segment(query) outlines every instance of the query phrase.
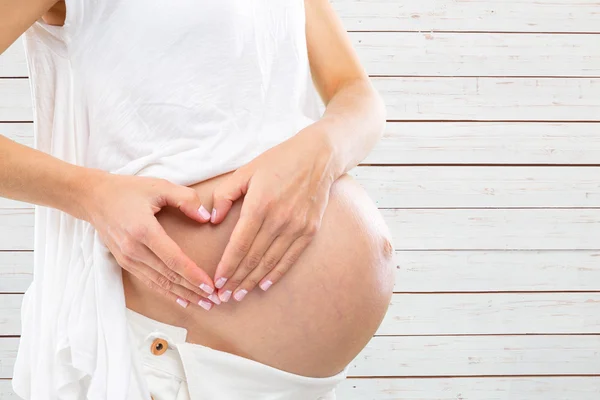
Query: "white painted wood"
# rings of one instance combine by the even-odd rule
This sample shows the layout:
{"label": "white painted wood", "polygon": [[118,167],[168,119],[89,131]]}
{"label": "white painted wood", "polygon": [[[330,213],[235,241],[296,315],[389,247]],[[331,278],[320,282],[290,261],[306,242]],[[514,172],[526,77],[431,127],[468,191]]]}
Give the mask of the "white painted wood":
{"label": "white painted wood", "polygon": [[32,204],[27,203],[10,199],[6,198],[0,197],[0,209],[33,209],[34,205]]}
{"label": "white painted wood", "polygon": [[23,293],[27,288],[31,282],[33,277],[33,252],[0,252],[0,293]]}
{"label": "white painted wood", "polygon": [[0,251],[7,250],[33,250],[33,235],[34,213],[33,209],[0,209]]}
{"label": "white painted wood", "polygon": [[11,378],[13,373],[14,363],[16,358],[18,343],[18,338],[0,338],[0,378]]}
{"label": "white painted wood", "polygon": [[[600,76],[600,52],[597,51],[598,39],[595,34],[566,34],[562,35],[546,34],[464,33],[400,32],[352,32],[350,37],[368,73],[372,75],[453,76]],[[28,74],[22,42],[18,40],[0,58],[0,77],[26,77]]]}
{"label": "white painted wood", "polygon": [[11,380],[7,379],[0,379],[0,399],[5,400],[23,400],[18,396],[16,395],[12,389]]}
{"label": "white painted wood", "polygon": [[11,122],[18,121],[32,121],[33,117],[32,112],[32,104],[30,88],[28,79],[0,79],[0,93],[2,94],[0,97],[0,121],[7,121]]}
{"label": "white painted wood", "polygon": [[[397,265],[395,272],[395,291],[404,293],[449,292],[572,291],[600,291],[600,251],[547,251],[396,251],[395,258]],[[31,283],[33,267],[33,252],[0,252],[0,292],[9,293],[23,293]]]}
{"label": "white painted wood", "polygon": [[373,75],[450,76],[600,76],[600,61],[599,40],[596,34],[586,35],[580,34],[570,35],[538,34],[409,32],[357,32],[349,35],[368,73]]}
{"label": "white painted wood", "polygon": [[600,32],[600,17],[597,0],[536,0],[480,0],[476,1],[434,0],[404,1],[394,0],[331,0],[346,28],[350,30],[373,31],[391,31],[395,30],[406,31],[428,31],[432,30],[453,31],[474,31],[523,32]]}
{"label": "white painted wood", "polygon": [[479,377],[475,378],[465,377],[463,378],[370,378],[364,379],[350,378],[341,383],[337,391],[338,398],[346,400],[481,400],[547,400],[562,399],[585,400],[597,400],[600,392],[600,377]]}
{"label": "white painted wood", "polygon": [[[382,164],[550,164],[600,164],[600,123],[538,123],[492,122],[388,122],[383,137],[363,163]],[[29,123],[0,123],[0,133],[25,145],[33,146],[33,125]]]}
{"label": "white painted wood", "polygon": [[392,232],[395,250],[445,250],[449,249],[464,250],[480,249],[491,250],[551,250],[556,249],[591,250],[600,249],[600,243],[597,239],[600,235],[600,210],[572,209],[456,209],[422,210],[385,209],[380,210]]}
{"label": "white painted wood", "polygon": [[[13,336],[21,334],[21,329],[20,312],[23,295],[21,294],[0,294],[0,336],[6,336],[8,335]],[[7,377],[0,375],[0,378]],[[2,348],[0,343],[0,353]]]}
{"label": "white painted wood", "polygon": [[[377,333],[379,335],[455,335],[466,334],[475,335],[498,334],[561,334],[594,333],[600,332],[600,293],[477,293],[459,294],[394,294],[388,313]],[[21,294],[0,294],[0,335],[20,335],[20,318]]]}
{"label": "white painted wood", "polygon": [[363,163],[384,164],[600,164],[600,123],[532,123],[510,122],[388,122],[383,137]]}
{"label": "white painted wood", "polygon": [[[468,294],[394,294],[387,314],[378,332],[379,335],[480,335],[550,333],[559,334],[600,333],[600,293],[470,293]],[[567,339],[571,341],[579,341],[578,337]]]}
{"label": "white painted wood", "polygon": [[21,77],[28,76],[27,64],[23,45],[22,38],[18,38],[4,53],[0,53],[0,77]]}
{"label": "white painted wood", "polygon": [[[467,120],[484,121],[489,120],[520,121],[600,121],[600,78],[433,78],[411,77],[403,78],[373,78],[374,85],[381,93],[386,103],[389,120]],[[31,103],[28,79],[0,79],[0,86],[0,121],[32,121]]]}
{"label": "white painted wood", "polygon": [[524,375],[561,375],[600,374],[600,335],[580,336],[576,340],[569,336],[522,336],[456,336],[438,337],[434,336],[392,337],[377,337],[372,340],[351,365],[348,372],[348,376],[403,376],[410,377],[433,376],[468,376],[507,375],[515,376]]}
{"label": "white painted wood", "polygon": [[34,143],[33,132],[33,123],[0,123],[0,135],[2,135],[21,144],[33,147]]}
{"label": "white painted wood", "polygon": [[586,78],[454,78],[395,78],[373,78],[374,85],[381,93],[387,106],[387,115],[390,120],[465,120],[484,121],[488,120],[507,121],[600,121],[600,79]]}
{"label": "white painted wood", "polygon": [[[530,250],[600,250],[600,243],[597,239],[600,235],[600,210],[596,209],[381,209],[381,213],[392,231],[394,248],[398,250]],[[0,250],[32,250],[33,242],[33,209],[0,209]]]}
{"label": "white painted wood", "polygon": [[600,207],[600,167],[439,167],[361,167],[355,168],[349,172],[367,191],[379,208],[428,208],[432,207],[459,208],[492,207],[524,208],[529,207]]}
{"label": "white painted wood", "polygon": [[600,291],[600,251],[545,251],[396,251],[395,258],[397,266],[395,277],[395,292],[466,292],[501,291]]}

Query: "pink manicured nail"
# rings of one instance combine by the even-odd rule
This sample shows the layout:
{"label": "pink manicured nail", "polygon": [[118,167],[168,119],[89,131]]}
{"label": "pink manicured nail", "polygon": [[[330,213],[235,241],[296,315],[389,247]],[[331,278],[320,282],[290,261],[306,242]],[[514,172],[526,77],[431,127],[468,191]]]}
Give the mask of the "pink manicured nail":
{"label": "pink manicured nail", "polygon": [[260,285],[260,287],[263,291],[267,291],[271,286],[273,284],[272,281],[268,280],[264,282],[263,281]]}
{"label": "pink manicured nail", "polygon": [[201,217],[206,220],[209,220],[211,216],[209,212],[205,209],[203,205],[201,205],[198,211]]}
{"label": "pink manicured nail", "polygon": [[227,281],[227,278],[221,277],[215,283],[215,287],[219,289],[223,287]]}
{"label": "pink manicured nail", "polygon": [[203,308],[208,311],[212,308],[212,303],[208,301],[204,300],[200,300],[198,304]]}
{"label": "pink manicured nail", "polygon": [[247,290],[243,289],[238,291],[234,294],[234,298],[238,301],[241,301],[246,295],[248,292]]}
{"label": "pink manicured nail", "polygon": [[214,223],[216,219],[217,215],[217,211],[214,207],[212,210],[211,222]]}
{"label": "pink manicured nail", "polygon": [[189,301],[185,300],[186,299],[177,298],[176,302],[182,307],[185,308],[187,308]]}
{"label": "pink manicured nail", "polygon": [[205,292],[210,295],[211,294],[214,292],[214,289],[210,286],[204,283],[203,283],[198,287]]}
{"label": "pink manicured nail", "polygon": [[228,290],[220,294],[220,300],[224,302],[228,302],[231,296],[232,292],[233,291]]}
{"label": "pink manicured nail", "polygon": [[221,301],[218,296],[214,293],[207,297],[212,301],[212,302],[218,305],[221,304]]}

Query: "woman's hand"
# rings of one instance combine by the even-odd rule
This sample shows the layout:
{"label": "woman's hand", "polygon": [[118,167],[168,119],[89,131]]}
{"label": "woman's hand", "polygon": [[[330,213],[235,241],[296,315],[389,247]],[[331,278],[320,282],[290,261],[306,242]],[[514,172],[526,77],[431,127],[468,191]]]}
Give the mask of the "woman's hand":
{"label": "woman's hand", "polygon": [[227,302],[232,295],[238,302],[257,285],[265,291],[279,280],[297,260],[318,231],[329,197],[330,188],[335,180],[329,170],[331,150],[312,127],[308,127],[290,139],[268,150],[230,175],[214,192],[211,222],[217,224],[224,220],[234,201],[245,195],[238,220],[215,273],[214,281],[222,301]]}
{"label": "woman's hand", "polygon": [[105,244],[122,268],[128,271],[153,289],[186,308],[190,301],[208,310],[214,305],[204,298],[212,298],[217,301],[213,283],[209,276],[192,261],[166,233],[154,215],[165,206],[177,207],[187,216],[201,223],[208,221],[206,210],[199,211],[200,201],[195,190],[160,179],[119,175],[100,172],[92,174],[93,178],[89,183],[89,194],[83,202],[84,218],[94,226]]}

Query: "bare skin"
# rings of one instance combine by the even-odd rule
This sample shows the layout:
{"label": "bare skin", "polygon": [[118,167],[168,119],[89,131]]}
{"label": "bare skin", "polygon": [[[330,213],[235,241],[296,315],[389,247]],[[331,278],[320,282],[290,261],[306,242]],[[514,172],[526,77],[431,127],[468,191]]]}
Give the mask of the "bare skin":
{"label": "bare skin", "polygon": [[[371,338],[381,321],[388,306],[392,290],[392,247],[388,230],[378,210],[361,186],[348,175],[344,175],[334,183],[321,228],[314,239],[291,270],[267,292],[253,291],[241,302],[228,302],[216,306],[208,313],[198,307],[183,308],[164,299],[125,271],[123,277],[128,308],[154,319],[173,325],[185,327],[188,331],[187,342],[197,343],[252,359],[277,368],[302,375],[320,377],[330,376],[340,371],[355,357]],[[222,225],[199,225],[186,219],[176,210],[166,208],[156,215],[166,231],[194,261],[212,276],[239,214],[242,201],[237,201]],[[212,190],[226,175],[222,175],[193,186],[202,200],[209,204]]]}
{"label": "bare skin", "polygon": [[[320,377],[331,376],[345,367],[369,341],[385,314],[392,291],[392,248],[389,231],[375,205],[360,186],[345,173],[363,159],[381,131],[382,105],[359,65],[347,38],[342,38],[340,25],[333,23],[325,0],[307,0],[307,42],[314,82],[327,107],[323,122],[319,121],[313,137],[324,132],[324,142],[335,148],[334,181],[320,228],[294,265],[267,292],[252,290],[242,302],[221,303],[207,312],[195,304],[207,296],[197,288],[204,281],[212,291],[216,268],[239,217],[243,199],[235,201],[222,222],[216,225],[201,222],[193,213],[201,204],[209,211],[213,205],[213,192],[231,173],[222,175],[186,188],[149,178],[111,176],[103,172],[70,165],[0,137],[0,195],[32,203],[54,207],[92,223],[101,234],[118,227],[129,243],[128,248],[144,245],[156,252],[154,266],[134,275],[124,264],[134,254],[118,247],[124,242],[114,237],[111,250],[123,268],[124,287],[128,307],[151,318],[188,329],[188,342],[201,344],[245,357],[300,375]],[[8,0],[0,5],[0,52],[4,51],[27,27],[40,18],[46,23],[59,26],[64,23],[66,12],[64,1],[33,0],[24,4],[17,0]],[[153,233],[151,243],[141,241],[146,235],[128,235],[140,231]],[[190,300],[189,306],[183,309],[175,301],[178,297]],[[177,259],[178,270],[165,261]],[[164,231],[156,229],[154,213]],[[195,273],[190,273],[191,264],[197,265]],[[175,242],[167,247],[167,236]]]}

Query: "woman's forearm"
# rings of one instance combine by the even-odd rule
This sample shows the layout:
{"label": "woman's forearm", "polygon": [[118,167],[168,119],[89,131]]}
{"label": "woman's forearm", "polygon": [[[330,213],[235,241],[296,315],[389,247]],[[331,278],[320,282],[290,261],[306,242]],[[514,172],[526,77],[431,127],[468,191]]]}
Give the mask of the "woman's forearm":
{"label": "woman's forearm", "polygon": [[380,96],[367,79],[360,79],[347,84],[337,91],[327,105],[326,111],[320,120],[311,126],[311,135],[319,135],[329,157],[328,163],[329,173],[336,179],[360,163],[370,152],[381,137],[385,126],[385,106]]}
{"label": "woman's forearm", "polygon": [[0,196],[12,199],[59,209],[79,218],[84,216],[82,201],[87,190],[87,186],[91,181],[91,176],[103,172],[73,165],[42,152],[20,144],[0,135]]}

